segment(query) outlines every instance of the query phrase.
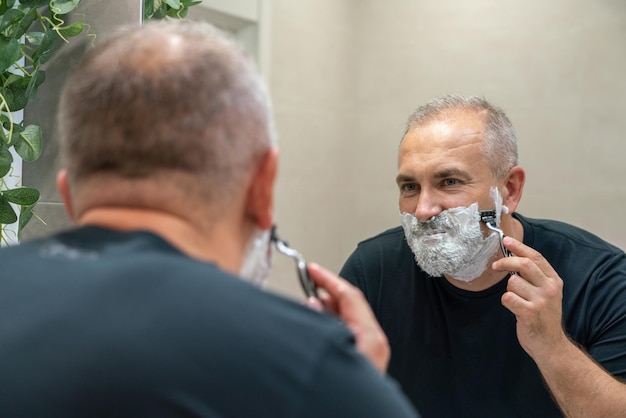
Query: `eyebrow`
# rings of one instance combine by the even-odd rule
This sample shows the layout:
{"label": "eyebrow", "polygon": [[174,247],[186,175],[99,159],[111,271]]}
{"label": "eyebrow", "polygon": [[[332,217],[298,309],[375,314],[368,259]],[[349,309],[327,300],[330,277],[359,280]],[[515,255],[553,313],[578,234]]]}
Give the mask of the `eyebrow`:
{"label": "eyebrow", "polygon": [[410,175],[403,174],[399,174],[396,178],[396,183],[399,184],[407,182],[412,182],[414,181],[414,177]]}
{"label": "eyebrow", "polygon": [[[435,172],[433,177],[436,179],[443,179],[453,177],[457,177],[461,178],[465,180],[472,178],[466,171],[455,168],[450,168]],[[399,174],[396,178],[396,183],[399,184],[407,182],[415,182],[415,177],[411,175],[407,174]]]}

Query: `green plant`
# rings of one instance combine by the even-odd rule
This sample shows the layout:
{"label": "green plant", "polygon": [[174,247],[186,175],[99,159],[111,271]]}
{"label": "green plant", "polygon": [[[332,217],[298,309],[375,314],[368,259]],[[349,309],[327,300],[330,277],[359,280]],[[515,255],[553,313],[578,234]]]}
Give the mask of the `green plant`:
{"label": "green plant", "polygon": [[200,4],[202,0],[144,0],[143,17],[145,21],[153,19],[161,19],[166,17],[177,18],[184,18],[187,14],[189,8],[194,5]]}
{"label": "green plant", "polygon": [[[36,161],[41,153],[42,132],[40,127],[36,125],[24,126],[23,121],[14,121],[14,112],[24,109],[28,102],[35,98],[38,87],[45,81],[45,73],[42,66],[50,58],[61,41],[81,33],[84,26],[81,22],[66,25],[64,17],[78,6],[80,0],[0,0],[0,122],[2,126],[0,133],[0,241],[7,243],[6,226],[18,222],[18,235],[33,215],[33,209],[39,198],[39,192],[36,188],[20,187],[9,189],[9,178],[14,176],[12,148],[24,161]],[[19,218],[11,204],[19,206]]]}
{"label": "green plant", "polygon": [[[25,126],[24,122],[14,120],[14,112],[24,109],[30,101],[35,98],[38,88],[45,80],[45,72],[42,65],[50,59],[61,42],[80,34],[86,25],[81,22],[66,24],[65,16],[77,8],[81,0],[0,0],[0,123],[2,127],[0,131],[0,243],[8,243],[7,226],[17,223],[17,238],[33,216],[35,206],[39,200],[40,194],[36,188],[24,187],[10,188],[10,179],[16,177],[13,172],[13,156],[11,149],[26,162],[36,161],[40,156],[42,149],[42,129],[36,125]],[[190,7],[202,2],[194,0],[143,0],[143,20],[170,18],[185,18]],[[14,205],[18,207],[19,217],[14,208]]]}

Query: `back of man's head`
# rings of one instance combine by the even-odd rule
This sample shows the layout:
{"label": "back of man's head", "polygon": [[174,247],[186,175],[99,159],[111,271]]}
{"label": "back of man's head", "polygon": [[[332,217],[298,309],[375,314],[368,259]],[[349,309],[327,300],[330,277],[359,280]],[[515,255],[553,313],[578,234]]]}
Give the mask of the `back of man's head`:
{"label": "back of man's head", "polygon": [[172,20],[121,29],[90,51],[69,79],[63,92],[59,120],[62,147],[67,169],[69,184],[74,191],[109,184],[117,185],[174,184],[190,196],[206,200],[223,208],[227,206],[254,164],[273,143],[269,101],[263,85],[254,67],[237,46],[212,26],[203,23]]}

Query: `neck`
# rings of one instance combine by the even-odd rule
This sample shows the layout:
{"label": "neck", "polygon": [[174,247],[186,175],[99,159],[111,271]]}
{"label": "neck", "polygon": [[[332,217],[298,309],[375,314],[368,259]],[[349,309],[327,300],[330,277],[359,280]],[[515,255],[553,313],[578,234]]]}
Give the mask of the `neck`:
{"label": "neck", "polygon": [[119,231],[134,231],[141,230],[151,232],[161,237],[185,254],[193,258],[214,263],[224,270],[237,274],[240,266],[245,240],[241,231],[237,233],[227,222],[214,222],[209,225],[199,224],[181,216],[165,212],[147,209],[119,207],[97,207],[86,210],[76,221],[77,225],[84,226],[91,225]]}

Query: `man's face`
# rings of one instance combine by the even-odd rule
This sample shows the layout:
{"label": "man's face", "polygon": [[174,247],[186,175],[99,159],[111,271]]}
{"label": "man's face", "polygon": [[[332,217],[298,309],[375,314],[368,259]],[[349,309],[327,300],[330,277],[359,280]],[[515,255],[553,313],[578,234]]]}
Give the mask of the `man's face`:
{"label": "man's face", "polygon": [[463,281],[471,281],[481,276],[497,250],[497,237],[480,222],[479,210],[493,210],[498,199],[498,206],[501,202],[498,194],[491,194],[490,190],[497,185],[482,152],[483,123],[480,117],[464,112],[451,112],[446,117],[411,130],[404,138],[400,149],[397,181],[400,192],[399,206],[406,239],[415,256],[415,260],[425,272],[434,277],[445,275]]}
{"label": "man's face", "polygon": [[425,125],[410,130],[403,139],[399,153],[397,183],[400,191],[399,204],[400,212],[414,214],[419,221],[426,221],[447,209],[469,206],[477,201],[479,210],[493,209],[494,201],[489,195],[490,188],[496,184],[482,151],[482,140],[483,122],[481,117],[470,112],[460,111],[451,111],[444,119],[431,121]]}

